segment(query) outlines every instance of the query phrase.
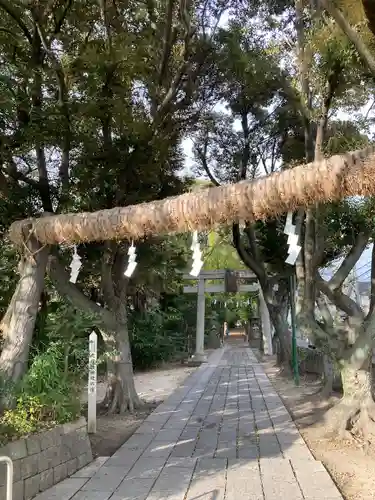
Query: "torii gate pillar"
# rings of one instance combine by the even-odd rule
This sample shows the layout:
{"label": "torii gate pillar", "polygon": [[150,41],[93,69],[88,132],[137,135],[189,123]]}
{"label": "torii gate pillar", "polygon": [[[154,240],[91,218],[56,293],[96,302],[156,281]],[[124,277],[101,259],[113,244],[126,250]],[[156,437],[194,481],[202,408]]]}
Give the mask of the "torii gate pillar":
{"label": "torii gate pillar", "polygon": [[272,340],[272,329],[269,312],[263,294],[261,287],[259,287],[259,298],[260,314],[262,326],[263,345],[265,355],[273,355]]}
{"label": "torii gate pillar", "polygon": [[197,312],[196,335],[196,350],[194,356],[194,361],[203,362],[207,362],[207,357],[204,352],[204,342],[205,320],[205,281],[204,277],[199,277],[198,285],[197,302]]}
{"label": "torii gate pillar", "polygon": [[[227,291],[225,283],[219,284],[215,284],[207,286],[205,284],[205,280],[224,280],[227,272],[226,270],[205,270],[200,273],[198,278],[192,276],[188,274],[183,275],[183,279],[198,281],[198,285],[188,286],[184,286],[183,293],[193,293],[197,294],[197,311],[196,334],[196,349],[193,357],[194,361],[201,362],[207,362],[207,357],[204,351],[205,315],[205,293],[223,293]],[[240,284],[237,291],[242,292],[253,292],[258,290],[258,284]],[[237,278],[248,279],[255,279],[255,274],[248,270],[238,270],[240,271],[235,271]]]}

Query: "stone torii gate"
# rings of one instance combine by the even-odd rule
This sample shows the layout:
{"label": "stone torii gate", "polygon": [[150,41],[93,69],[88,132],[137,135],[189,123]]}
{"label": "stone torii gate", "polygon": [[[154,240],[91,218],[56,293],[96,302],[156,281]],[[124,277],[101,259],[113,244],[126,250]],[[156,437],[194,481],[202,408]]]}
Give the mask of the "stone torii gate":
{"label": "stone torii gate", "polygon": [[[264,353],[268,355],[272,355],[272,330],[270,318],[267,306],[265,302],[261,288],[257,282],[254,282],[257,278],[253,272],[249,270],[239,270],[234,272],[227,270],[208,270],[206,271],[201,271],[198,277],[194,277],[188,274],[183,275],[183,280],[194,280],[198,282],[197,284],[184,286],[183,292],[190,294],[197,294],[197,309],[196,332],[196,347],[194,356],[194,360],[200,362],[205,362],[207,359],[204,350],[205,316],[205,293],[223,293],[250,292],[259,291],[259,302],[262,327]],[[218,284],[206,284],[206,281],[212,280],[226,280],[222,283]],[[243,283],[237,284],[237,280],[248,280],[253,282],[251,283]],[[229,275],[231,279],[228,279]]]}

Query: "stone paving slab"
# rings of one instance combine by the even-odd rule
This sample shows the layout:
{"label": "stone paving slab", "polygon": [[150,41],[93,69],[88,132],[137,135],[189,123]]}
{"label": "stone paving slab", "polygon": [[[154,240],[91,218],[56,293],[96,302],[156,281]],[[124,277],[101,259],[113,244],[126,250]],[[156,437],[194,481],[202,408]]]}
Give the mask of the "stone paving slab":
{"label": "stone paving slab", "polygon": [[226,500],[236,500],[240,499],[253,500],[264,500],[262,483],[260,474],[258,461],[254,460],[247,460],[229,459],[227,475],[226,494]]}
{"label": "stone paving slab", "polygon": [[280,500],[286,497],[290,500],[338,500],[342,497],[322,464],[315,460],[278,395],[251,350],[241,345],[216,350],[209,358],[208,362],[202,365],[146,419],[129,440],[111,457],[101,457],[68,479],[38,496],[35,500],[235,500],[242,498],[249,500]]}

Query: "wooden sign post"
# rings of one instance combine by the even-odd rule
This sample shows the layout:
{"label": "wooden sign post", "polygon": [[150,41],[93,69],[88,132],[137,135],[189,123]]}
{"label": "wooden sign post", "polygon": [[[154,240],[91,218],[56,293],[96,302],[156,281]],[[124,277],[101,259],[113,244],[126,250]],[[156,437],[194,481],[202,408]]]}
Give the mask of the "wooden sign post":
{"label": "wooden sign post", "polygon": [[93,330],[89,337],[89,359],[88,382],[88,423],[87,421],[88,429],[88,433],[96,433],[96,416],[97,394],[97,334]]}

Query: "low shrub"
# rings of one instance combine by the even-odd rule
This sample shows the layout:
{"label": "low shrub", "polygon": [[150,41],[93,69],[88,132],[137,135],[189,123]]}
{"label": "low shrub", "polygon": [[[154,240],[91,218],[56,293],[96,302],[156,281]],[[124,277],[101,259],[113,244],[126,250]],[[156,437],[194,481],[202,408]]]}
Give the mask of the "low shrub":
{"label": "low shrub", "polygon": [[74,420],[80,415],[81,407],[80,401],[81,389],[80,381],[76,374],[66,370],[64,344],[60,343],[52,343],[47,350],[34,356],[31,366],[20,384],[11,388],[7,387],[7,398],[10,404],[10,409],[6,409],[0,417],[0,442],[3,443],[52,426]]}
{"label": "low shrub", "polygon": [[[45,408],[37,396],[21,396],[17,399],[15,408],[10,410],[5,410],[3,414],[0,418],[0,442],[3,444],[10,440],[38,431],[47,425],[43,415]],[[54,422],[49,422],[50,426],[54,424]]]}
{"label": "low shrub", "polygon": [[158,307],[154,307],[143,314],[137,314],[133,313],[129,322],[129,326],[131,341],[131,349],[134,368],[139,370],[143,370],[158,365],[162,362],[172,361],[178,358],[180,354],[187,350],[187,336],[184,330],[184,325],[182,315],[177,309],[169,308],[165,311],[161,311]]}

